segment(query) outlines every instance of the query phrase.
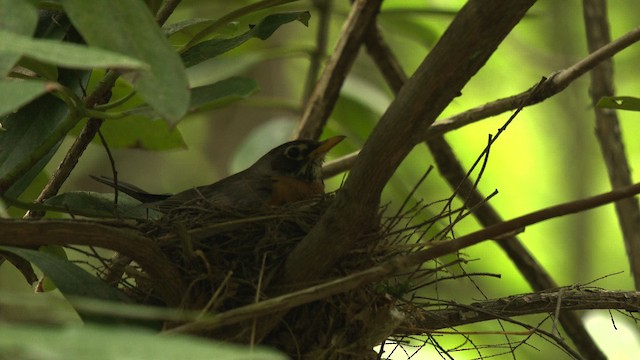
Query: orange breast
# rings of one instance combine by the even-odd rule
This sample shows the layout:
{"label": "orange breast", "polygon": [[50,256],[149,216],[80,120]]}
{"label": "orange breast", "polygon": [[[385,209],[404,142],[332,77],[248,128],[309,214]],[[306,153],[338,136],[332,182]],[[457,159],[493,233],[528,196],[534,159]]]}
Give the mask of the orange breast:
{"label": "orange breast", "polygon": [[301,180],[291,177],[283,177],[276,177],[275,182],[273,185],[273,192],[269,204],[277,206],[301,200],[324,193],[324,185],[322,181],[307,181]]}

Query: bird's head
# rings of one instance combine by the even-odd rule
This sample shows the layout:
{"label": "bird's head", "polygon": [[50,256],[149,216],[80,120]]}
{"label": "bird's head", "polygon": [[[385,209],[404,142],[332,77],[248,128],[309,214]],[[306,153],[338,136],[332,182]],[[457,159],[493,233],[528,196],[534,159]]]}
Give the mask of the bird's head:
{"label": "bird's head", "polygon": [[298,140],[289,142],[281,145],[271,150],[253,165],[257,168],[281,176],[289,176],[298,178],[304,180],[312,181],[321,179],[322,163],[328,151],[344,139],[344,136],[334,136],[323,141],[307,140]]}

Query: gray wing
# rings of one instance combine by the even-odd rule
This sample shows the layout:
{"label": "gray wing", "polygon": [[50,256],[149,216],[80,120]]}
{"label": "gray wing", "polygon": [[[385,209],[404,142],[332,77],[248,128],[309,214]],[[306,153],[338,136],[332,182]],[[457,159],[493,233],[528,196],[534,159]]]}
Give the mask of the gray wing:
{"label": "gray wing", "polygon": [[169,194],[156,194],[150,193],[136,186],[122,181],[118,181],[116,186],[115,181],[108,177],[103,176],[97,177],[98,176],[88,175],[94,180],[118,190],[126,194],[143,203],[149,203],[161,201],[169,198],[172,196]]}
{"label": "gray wing", "polygon": [[263,176],[256,177],[248,176],[245,172],[241,172],[221,180],[213,184],[192,188],[176,194],[164,200],[148,204],[151,207],[156,207],[160,210],[166,211],[180,207],[201,207],[209,209],[252,210],[264,207],[269,201],[273,183],[270,178]]}

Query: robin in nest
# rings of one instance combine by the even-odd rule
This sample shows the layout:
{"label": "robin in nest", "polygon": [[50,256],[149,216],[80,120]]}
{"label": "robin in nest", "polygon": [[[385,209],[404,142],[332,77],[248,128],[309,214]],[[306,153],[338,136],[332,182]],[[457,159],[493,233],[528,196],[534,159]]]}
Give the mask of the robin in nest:
{"label": "robin in nest", "polygon": [[320,194],[324,194],[324,184],[322,178],[322,163],[328,151],[344,139],[344,136],[335,136],[321,142],[312,140],[296,140],[281,145],[271,150],[247,169],[214,183],[185,190],[174,195],[149,193],[133,185],[122,182],[115,183],[111,178],[90,176],[95,180],[119,190],[155,209],[166,211],[198,202],[198,206],[238,209],[256,209],[266,206],[278,206],[304,199]]}

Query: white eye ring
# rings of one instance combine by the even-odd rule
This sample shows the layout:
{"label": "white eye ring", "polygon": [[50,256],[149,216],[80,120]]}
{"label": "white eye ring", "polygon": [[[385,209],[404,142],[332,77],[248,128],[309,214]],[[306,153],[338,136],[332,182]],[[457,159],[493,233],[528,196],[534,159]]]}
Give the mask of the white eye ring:
{"label": "white eye ring", "polygon": [[300,145],[295,145],[288,147],[285,152],[285,156],[286,156],[291,159],[296,160],[302,160],[303,156],[302,155],[302,150]]}

